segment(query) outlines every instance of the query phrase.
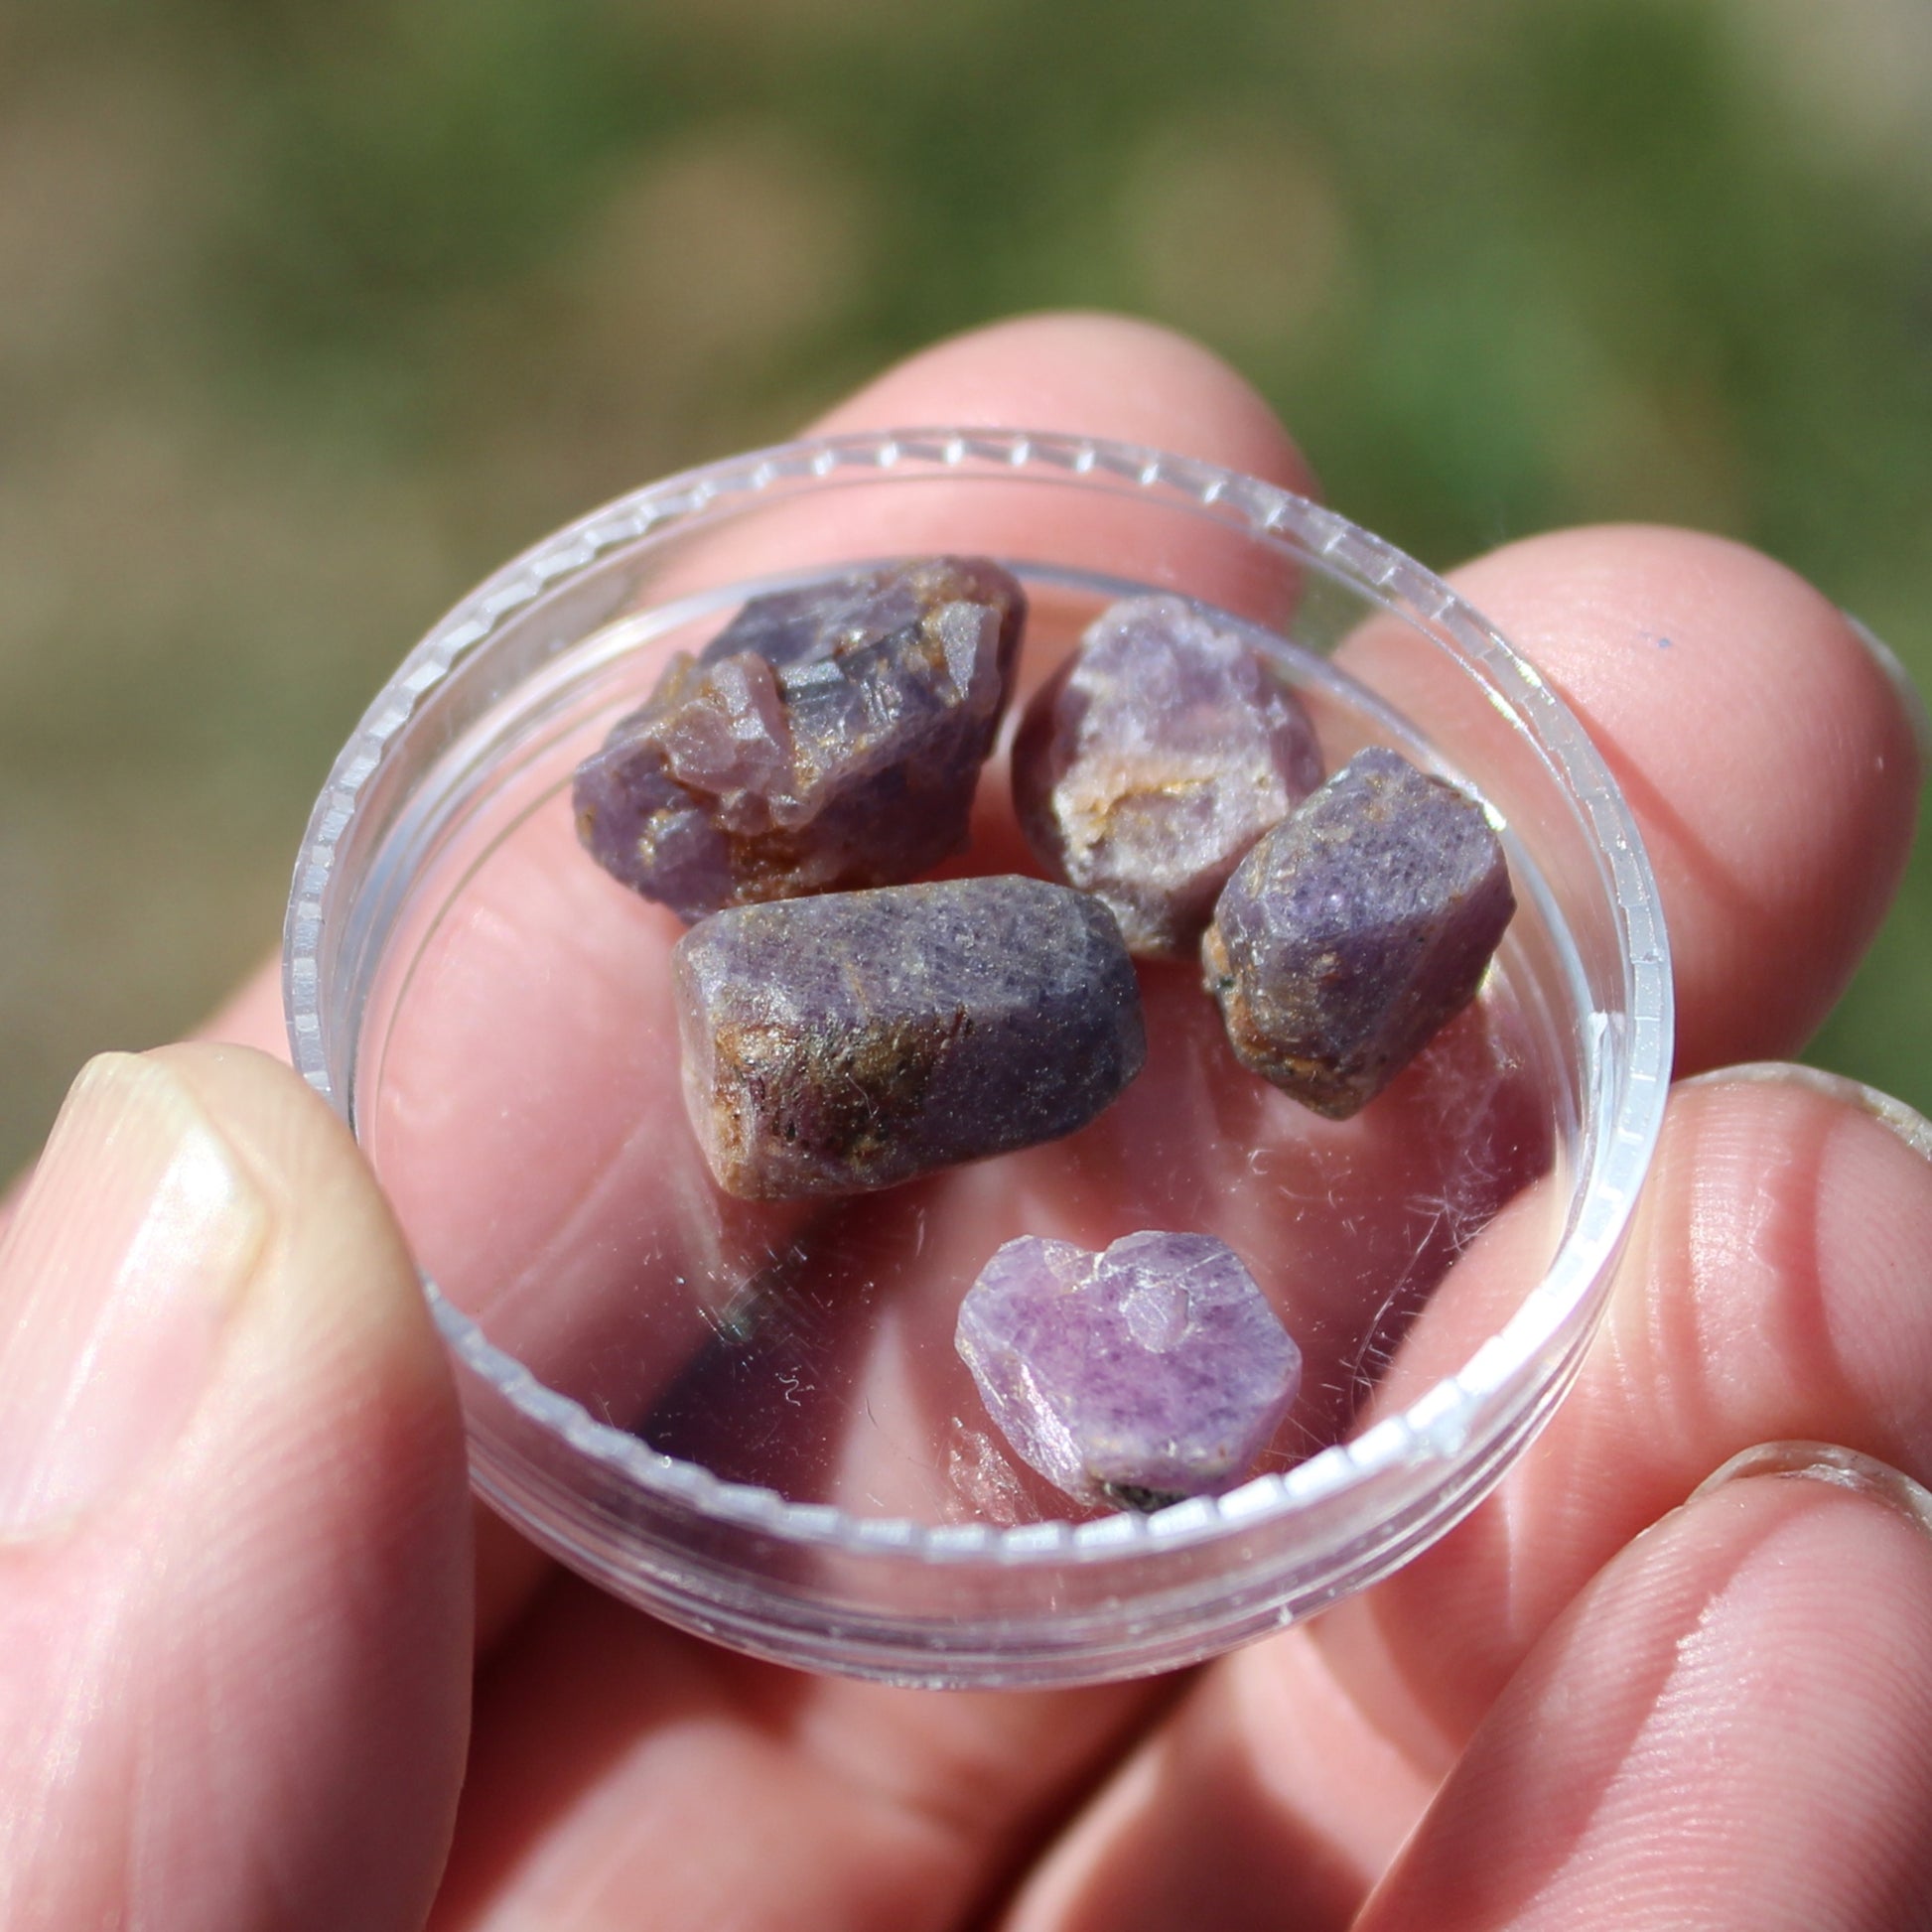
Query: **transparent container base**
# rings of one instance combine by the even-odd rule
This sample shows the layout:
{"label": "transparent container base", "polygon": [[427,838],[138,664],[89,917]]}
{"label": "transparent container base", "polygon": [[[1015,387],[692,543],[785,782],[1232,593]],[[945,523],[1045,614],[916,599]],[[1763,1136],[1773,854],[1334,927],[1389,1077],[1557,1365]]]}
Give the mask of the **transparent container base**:
{"label": "transparent container base", "polygon": [[[1669,1053],[1668,977],[1652,883],[1625,809],[1578,727],[1499,638],[1416,566],[1316,506],[1199,465],[1070,439],[965,432],[852,439],[762,453],[641,492],[554,538],[469,599],[405,663],[350,744],[318,807],[291,900],[287,984],[298,1064],[348,1118],[402,1219],[460,1369],[479,1487],[542,1545],[642,1607],[743,1648],[791,1663],[926,1684],[1071,1684],[1191,1662],[1382,1576],[1472,1507],[1564,1389],[1587,1336],[1656,1129]],[[682,1108],[668,972],[681,922],[605,876],[578,847],[568,793],[573,768],[649,690],[673,649],[700,650],[749,597],[888,558],[942,550],[997,555],[1030,593],[1020,690],[976,800],[971,846],[945,874],[1035,872],[1009,803],[1005,743],[1026,698],[1116,597],[1174,590],[1245,623],[1310,708],[1329,769],[1382,743],[1481,793],[1502,836],[1520,908],[1477,1001],[1354,1120],[1323,1121],[1237,1064],[1195,965],[1141,965],[1149,1065],[1110,1109],[1063,1141],[836,1202],[744,1203],[713,1185]],[[1211,1232],[1240,1254],[1305,1354],[1303,1390],[1245,1486],[1143,1517],[1082,1509],[1018,1459],[992,1424],[952,1343],[959,1301],[995,1248],[1023,1233],[1099,1246],[1142,1227]]]}

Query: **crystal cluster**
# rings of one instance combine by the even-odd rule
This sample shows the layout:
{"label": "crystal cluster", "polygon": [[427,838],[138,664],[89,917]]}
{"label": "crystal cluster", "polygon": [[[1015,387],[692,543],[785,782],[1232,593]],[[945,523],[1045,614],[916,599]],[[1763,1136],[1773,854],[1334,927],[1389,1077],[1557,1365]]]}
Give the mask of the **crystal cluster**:
{"label": "crystal cluster", "polygon": [[964,845],[973,792],[1006,704],[1024,621],[1025,595],[1013,576],[984,558],[939,557],[908,561],[751,601],[699,657],[675,655],[646,704],[622,720],[577,771],[573,798],[581,841],[616,878],[691,920],[728,905],[909,881]]}
{"label": "crystal cluster", "polygon": [[1301,1375],[1301,1353],[1239,1258],[1221,1242],[1203,1234],[1147,1231],[1128,1235],[1098,1255],[1062,1241],[1025,1235],[998,1248],[961,1304],[955,1340],[993,1419],[1021,1457],[1081,1503],[1148,1509],[1234,1486],[1248,1474],[1296,1397]]}
{"label": "crystal cluster", "polygon": [[1220,897],[1200,950],[1208,986],[1220,1003],[1230,1041],[1242,1062],[1318,1113],[1347,1119],[1374,1097],[1446,1023],[1471,1000],[1515,907],[1505,858],[1480,802],[1445,780],[1426,775],[1390,750],[1364,750],[1247,854]]}
{"label": "crystal cluster", "polygon": [[1030,704],[1014,746],[1014,796],[1023,829],[1038,860],[1055,876],[1100,897],[1115,913],[1131,951],[1140,956],[1177,958],[1190,953],[1233,867],[1251,846],[1320,782],[1323,768],[1313,730],[1301,705],[1243,631],[1174,596],[1131,599],[1111,607],[1086,630],[1079,651]]}
{"label": "crystal cluster", "polygon": [[714,1176],[726,1191],[745,1198],[783,1198],[875,1190],[944,1167],[1052,1140],[1087,1123],[1131,1081],[1145,1059],[1144,1024],[1135,974],[1112,915],[1096,899],[1044,882],[1012,876],[975,878],[776,901],[725,910],[691,928],[672,953],[687,1110]]}

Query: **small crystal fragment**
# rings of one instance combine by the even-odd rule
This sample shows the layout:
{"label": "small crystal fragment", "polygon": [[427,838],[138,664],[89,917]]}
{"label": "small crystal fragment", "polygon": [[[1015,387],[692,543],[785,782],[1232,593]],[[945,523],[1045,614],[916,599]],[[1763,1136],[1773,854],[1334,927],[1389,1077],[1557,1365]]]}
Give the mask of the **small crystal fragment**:
{"label": "small crystal fragment", "polygon": [[1235,1486],[1245,1478],[1296,1397],[1301,1375],[1301,1353],[1241,1261],[1221,1242],[1204,1234],[1145,1231],[1125,1236],[1098,1255],[1063,1241],[1026,1235],[998,1249],[960,1305],[955,1342],[995,1423],[1021,1457],[1079,1502],[1147,1509]]}
{"label": "small crystal fragment", "polygon": [[1025,616],[1025,593],[1011,575],[985,558],[935,557],[904,562],[752,600],[698,658],[676,653],[646,704],[618,723],[603,748],[578,766],[573,793],[580,839],[600,864],[628,886],[691,920],[728,905],[908,881],[965,845],[972,796],[1008,698]]}
{"label": "small crystal fragment", "polygon": [[787,1198],[878,1189],[938,1169],[1055,1139],[1085,1125],[1139,1073],[1147,1051],[1137,980],[1112,915],[1096,899],[1044,882],[1003,875],[768,902],[722,911],[690,929],[672,951],[687,1110],[718,1185],[740,1198]]}
{"label": "small crystal fragment", "polygon": [[1131,951],[1145,957],[1184,957],[1191,951],[1232,869],[1249,848],[1322,780],[1322,761],[1312,727],[1302,706],[1253,643],[1237,627],[1168,594],[1116,603],[1089,626],[1076,655],[1031,701],[1014,746],[1014,792],[1020,822],[1036,856],[1053,875],[1102,898],[1114,910]]}
{"label": "small crystal fragment", "polygon": [[1372,1099],[1474,995],[1515,908],[1506,862],[1480,801],[1445,780],[1426,775],[1390,750],[1370,748],[1357,756],[1250,852],[1224,889],[1200,948],[1207,985],[1220,1003],[1230,1041],[1243,1063],[1320,1114],[1344,1120]]}

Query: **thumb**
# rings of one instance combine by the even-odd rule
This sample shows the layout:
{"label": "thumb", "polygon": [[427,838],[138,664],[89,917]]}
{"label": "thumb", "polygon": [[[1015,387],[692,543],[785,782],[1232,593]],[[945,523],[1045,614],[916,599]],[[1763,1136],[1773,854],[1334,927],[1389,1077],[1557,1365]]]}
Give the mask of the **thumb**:
{"label": "thumb", "polygon": [[467,1731],[471,1577],[462,1435],[454,1393],[413,1270],[381,1197],[345,1132],[292,1073],[248,1049],[198,1045],[96,1059],[78,1077],[0,1248],[0,1927],[397,1927],[418,1925],[433,1893],[452,1821]]}

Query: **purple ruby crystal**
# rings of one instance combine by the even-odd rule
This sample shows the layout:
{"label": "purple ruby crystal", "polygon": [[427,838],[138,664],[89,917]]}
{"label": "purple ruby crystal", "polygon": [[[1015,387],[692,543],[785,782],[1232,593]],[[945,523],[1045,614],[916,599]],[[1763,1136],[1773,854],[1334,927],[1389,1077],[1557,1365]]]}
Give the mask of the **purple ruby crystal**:
{"label": "purple ruby crystal", "polygon": [[1301,1353],[1239,1258],[1221,1242],[1204,1234],[1145,1231],[1125,1236],[1098,1255],[1062,1241],[1027,1235],[998,1248],[961,1304],[955,1341],[995,1422],[1019,1455],[1079,1502],[1147,1509],[1234,1486],[1246,1477],[1297,1395]]}
{"label": "purple ruby crystal", "polygon": [[743,1198],[786,1198],[879,1189],[934,1170],[1054,1139],[1084,1125],[1123,1089],[1145,1061],[1144,1027],[1135,973],[1110,912],[1088,897],[1038,881],[1005,875],[745,905],[713,915],[688,931],[672,952],[687,1110],[718,1185]]}
{"label": "purple ruby crystal", "polygon": [[753,600],[697,659],[678,652],[645,705],[617,724],[603,748],[577,767],[573,798],[581,842],[619,880],[692,920],[727,905],[907,881],[965,845],[972,796],[1008,697],[1025,615],[1025,594],[1012,575],[984,558],[937,557],[902,562]]}
{"label": "purple ruby crystal", "polygon": [[1321,781],[1322,763],[1312,726],[1296,698],[1243,631],[1172,595],[1155,595],[1116,603],[1086,630],[1078,653],[1031,701],[1014,746],[1014,793],[1021,824],[1036,856],[1053,875],[1100,897],[1114,910],[1131,951],[1145,957],[1183,957],[1192,949],[1233,867],[1259,837]]}
{"label": "purple ruby crystal", "polygon": [[1424,774],[1392,751],[1374,747],[1361,753],[1252,849],[1224,889],[1200,948],[1207,984],[1220,1003],[1230,1041],[1243,1063],[1320,1114],[1344,1120],[1372,1099],[1474,995],[1515,908],[1506,861],[1481,803],[1446,780]]}

